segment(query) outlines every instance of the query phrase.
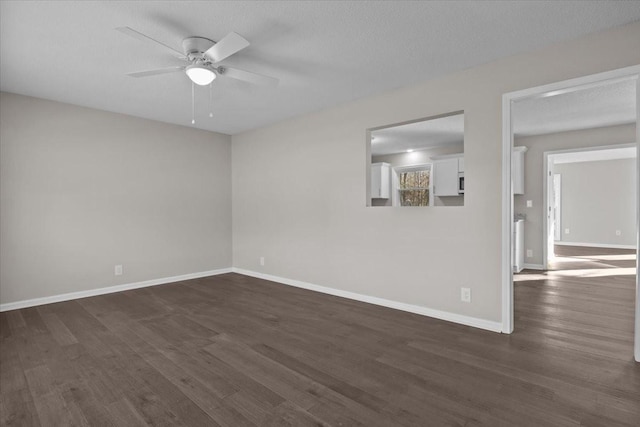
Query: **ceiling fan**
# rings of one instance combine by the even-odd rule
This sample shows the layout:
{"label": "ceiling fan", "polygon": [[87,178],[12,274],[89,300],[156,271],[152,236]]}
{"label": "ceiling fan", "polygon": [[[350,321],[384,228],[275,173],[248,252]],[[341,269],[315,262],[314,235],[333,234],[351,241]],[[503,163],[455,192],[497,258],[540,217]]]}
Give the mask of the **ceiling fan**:
{"label": "ceiling fan", "polygon": [[275,78],[243,70],[220,65],[214,65],[245,48],[249,46],[249,42],[233,31],[217,42],[203,37],[188,37],[182,40],[183,53],[130,27],[119,27],[115,29],[134,38],[160,46],[176,57],[188,63],[184,65],[130,73],[126,74],[132,77],[144,77],[181,71],[185,71],[190,80],[195,84],[203,86],[210,85],[217,76],[227,77],[259,85],[276,86],[279,80]]}

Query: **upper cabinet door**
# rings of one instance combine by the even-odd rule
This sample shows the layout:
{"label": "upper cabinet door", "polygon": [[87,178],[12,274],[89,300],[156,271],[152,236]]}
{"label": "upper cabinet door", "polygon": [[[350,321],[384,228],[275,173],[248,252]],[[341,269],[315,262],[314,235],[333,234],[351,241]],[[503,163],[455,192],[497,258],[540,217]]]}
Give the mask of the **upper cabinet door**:
{"label": "upper cabinet door", "polygon": [[452,158],[450,159],[446,159],[434,161],[433,165],[434,193],[435,196],[459,196],[458,185],[458,171],[459,163],[458,165],[459,158]]}
{"label": "upper cabinet door", "polygon": [[525,157],[526,147],[515,147],[512,153],[512,184],[513,194],[522,195],[525,191]]}
{"label": "upper cabinet door", "polygon": [[390,198],[390,165],[387,163],[376,163],[371,165],[371,199],[386,199]]}

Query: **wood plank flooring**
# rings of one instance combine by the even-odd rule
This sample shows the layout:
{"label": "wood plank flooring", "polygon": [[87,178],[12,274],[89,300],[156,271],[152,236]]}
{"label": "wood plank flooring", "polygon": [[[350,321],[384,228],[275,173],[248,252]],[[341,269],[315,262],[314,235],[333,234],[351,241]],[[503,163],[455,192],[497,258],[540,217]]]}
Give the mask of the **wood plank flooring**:
{"label": "wood plank flooring", "polygon": [[40,426],[474,426],[638,426],[640,422],[640,365],[632,361],[633,276],[600,276],[591,284],[563,277],[556,279],[533,272],[516,284],[516,332],[504,335],[281,285],[236,274],[229,274],[2,313],[0,317],[1,425]]}

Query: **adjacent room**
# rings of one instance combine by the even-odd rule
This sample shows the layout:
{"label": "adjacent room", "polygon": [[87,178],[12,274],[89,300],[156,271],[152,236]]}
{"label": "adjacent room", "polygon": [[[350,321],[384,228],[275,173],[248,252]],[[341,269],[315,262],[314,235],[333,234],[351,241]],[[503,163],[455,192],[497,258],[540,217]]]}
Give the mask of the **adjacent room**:
{"label": "adjacent room", "polygon": [[515,232],[514,280],[516,288],[515,328],[525,325],[539,329],[540,334],[568,345],[584,346],[586,353],[622,357],[631,351],[634,338],[634,298],[636,286],[637,150],[636,143],[636,81],[632,79],[614,79],[564,91],[526,98],[516,102],[513,109],[515,146],[521,154],[524,172],[522,185],[514,190]]}
{"label": "adjacent room", "polygon": [[0,426],[499,426],[637,426],[640,422],[640,308],[637,273],[640,37],[640,2],[348,1],[0,1]]}

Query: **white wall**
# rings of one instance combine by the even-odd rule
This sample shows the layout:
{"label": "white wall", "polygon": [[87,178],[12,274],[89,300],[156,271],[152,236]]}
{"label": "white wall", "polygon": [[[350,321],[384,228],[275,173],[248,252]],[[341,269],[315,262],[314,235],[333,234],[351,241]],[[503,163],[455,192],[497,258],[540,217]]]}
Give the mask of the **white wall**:
{"label": "white wall", "polygon": [[[263,273],[496,322],[501,321],[501,97],[503,93],[640,63],[640,22],[436,79],[238,135],[233,136],[233,266]],[[367,146],[366,129],[461,110],[465,111],[465,206],[442,209],[384,209],[366,206]],[[460,286],[472,287],[472,303],[460,303]],[[259,264],[259,256],[265,256],[265,267]]]}
{"label": "white wall", "polygon": [[[514,196],[514,212],[526,214],[524,237],[525,249],[531,249],[534,256],[525,258],[525,263],[539,266],[544,265],[542,252],[544,232],[543,213],[544,209],[543,190],[545,179],[543,175],[544,165],[544,152],[622,144],[635,143],[635,124],[624,125],[549,134],[516,138],[514,144],[518,146],[525,146],[529,149],[525,154],[525,194]],[[532,208],[526,207],[526,200],[532,200]]]}
{"label": "white wall", "polygon": [[[560,164],[554,165],[554,173],[561,175],[562,191],[561,213],[562,241],[576,243],[632,246],[636,246],[636,182],[635,178],[636,168],[636,159],[620,159],[616,160],[595,161]],[[571,233],[564,234],[567,227]],[[621,232],[620,236],[616,235],[616,230]]]}
{"label": "white wall", "polygon": [[[2,92],[0,96],[0,300],[2,304],[122,284],[231,267],[231,149],[230,136]],[[124,265],[124,274],[115,278],[114,267],[117,263]]]}

